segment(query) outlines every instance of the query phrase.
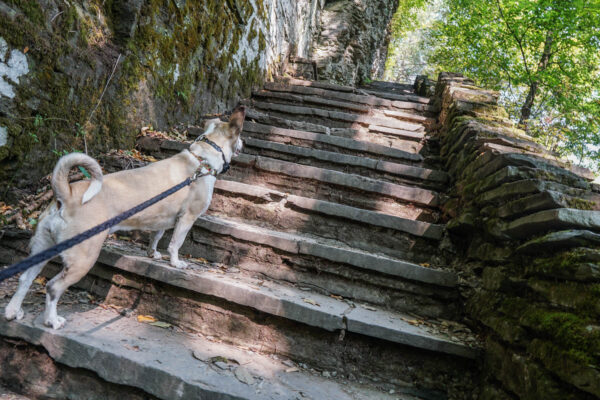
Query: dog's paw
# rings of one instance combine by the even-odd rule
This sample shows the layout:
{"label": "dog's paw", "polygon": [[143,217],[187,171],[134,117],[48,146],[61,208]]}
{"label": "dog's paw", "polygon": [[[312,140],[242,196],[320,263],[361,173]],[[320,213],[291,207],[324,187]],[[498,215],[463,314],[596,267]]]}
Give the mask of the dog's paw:
{"label": "dog's paw", "polygon": [[23,318],[25,314],[22,308],[13,308],[9,306],[7,306],[5,312],[5,318],[10,321],[15,319],[19,320]]}
{"label": "dog's paw", "polygon": [[44,322],[45,325],[52,328],[52,329],[56,330],[60,329],[65,325],[66,319],[60,316],[56,316],[56,318],[55,319],[49,318]]}
{"label": "dog's paw", "polygon": [[171,265],[176,268],[180,269],[184,269],[188,267],[188,263],[184,262],[186,261],[179,260],[175,260],[177,261],[171,261]]}
{"label": "dog's paw", "polygon": [[148,251],[148,256],[153,259],[156,260],[161,260],[162,258],[162,254],[158,251],[154,250],[154,251],[149,250],[151,251]]}

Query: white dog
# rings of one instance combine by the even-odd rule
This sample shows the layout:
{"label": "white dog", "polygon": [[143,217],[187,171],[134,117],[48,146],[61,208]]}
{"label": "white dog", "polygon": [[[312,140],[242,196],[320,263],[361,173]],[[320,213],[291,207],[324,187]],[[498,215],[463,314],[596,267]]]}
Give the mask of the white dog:
{"label": "white dog", "polygon": [[[179,259],[178,252],[188,232],[197,218],[207,210],[211,201],[217,174],[227,169],[232,157],[241,151],[242,143],[240,138],[245,116],[245,108],[239,107],[232,115],[229,122],[209,121],[207,131],[191,145],[189,151],[185,150],[174,156],[137,169],[122,171],[104,176],[98,163],[89,156],[79,153],[72,153],[61,158],[55,167],[52,178],[52,183],[55,199],[41,216],[35,233],[30,243],[31,253],[35,254],[107,220],[165,191],[197,173],[201,176],[188,186],[117,225],[109,231],[105,231],[61,253],[64,269],[48,282],[44,323],[54,329],[60,329],[64,324],[66,319],[57,315],[57,304],[64,291],[87,274],[98,258],[103,242],[109,233],[118,230],[145,229],[157,232],[148,249],[149,256],[160,259],[161,255],[155,248],[166,229],[175,228],[168,248],[171,266],[184,268],[187,264]],[[18,288],[5,310],[5,317],[9,320],[25,316],[21,306],[27,291],[46,263],[40,263],[21,274]],[[69,169],[76,166],[83,166],[91,173],[91,180],[68,184]]]}

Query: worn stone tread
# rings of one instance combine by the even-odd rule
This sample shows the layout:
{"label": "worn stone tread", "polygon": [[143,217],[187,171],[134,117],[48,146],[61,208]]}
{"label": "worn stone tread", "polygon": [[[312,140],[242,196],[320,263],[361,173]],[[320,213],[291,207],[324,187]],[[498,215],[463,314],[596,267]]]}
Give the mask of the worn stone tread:
{"label": "worn stone tread", "polygon": [[416,264],[382,255],[370,253],[365,251],[347,246],[335,240],[319,240],[313,237],[297,233],[282,232],[240,222],[228,220],[214,216],[201,216],[194,225],[218,234],[230,236],[243,241],[269,246],[293,254],[302,254],[321,258],[331,261],[345,264],[366,270],[377,272],[410,280],[449,287],[454,287],[457,283],[457,277],[453,272],[429,268]]}
{"label": "worn stone tread", "polygon": [[[297,177],[316,180],[327,183],[370,192],[378,193],[405,201],[432,207],[439,206],[439,196],[436,192],[426,189],[392,183],[343,172],[289,162],[266,157],[246,154],[242,153],[232,160],[232,164],[253,165],[256,169]],[[162,149],[173,151],[180,151],[189,147],[189,144],[171,140],[166,140],[161,143]]]}
{"label": "worn stone tread", "polygon": [[329,82],[317,81],[306,80],[295,78],[287,78],[279,78],[278,82],[284,83],[288,85],[304,86],[324,89],[328,90],[341,92],[348,93],[356,93],[356,88],[352,86],[348,86],[330,83]]}
{"label": "worn stone tread", "polygon": [[513,238],[523,238],[538,233],[543,233],[551,229],[555,230],[570,229],[587,229],[600,231],[600,212],[566,208],[545,210],[520,218],[507,224],[503,231],[503,233]]}
{"label": "worn stone tread", "polygon": [[369,113],[371,110],[369,106],[361,104],[324,98],[320,96],[296,94],[285,92],[270,91],[266,90],[253,92],[253,97],[266,99],[269,101],[278,100],[282,100],[299,104],[324,106],[352,111],[362,113]]}
{"label": "worn stone tread", "polygon": [[469,358],[476,358],[480,350],[471,347],[459,341],[448,338],[443,334],[429,332],[423,327],[412,325],[406,321],[415,319],[402,313],[383,311],[370,306],[367,310],[348,302],[317,293],[304,291],[292,286],[283,285],[272,281],[264,281],[242,276],[231,276],[212,273],[208,271],[191,268],[183,270],[171,267],[164,262],[152,260],[146,257],[130,255],[110,247],[104,247],[99,258],[100,262],[138,275],[192,291],[216,297],[270,314],[330,331],[345,330],[404,345]]}
{"label": "worn stone tread", "polygon": [[[197,336],[140,323],[134,318],[124,318],[114,311],[96,307],[92,309],[71,309],[64,314],[65,305],[60,308],[67,320],[67,327],[57,331],[44,327],[41,322],[41,316],[27,316],[24,320],[10,322],[0,319],[0,335],[23,340],[32,344],[42,346],[55,361],[73,368],[81,368],[91,371],[107,381],[126,386],[138,388],[158,398],[168,400],[188,400],[204,399],[227,400],[292,399],[308,397],[315,399],[333,398],[346,400],[397,399],[399,394],[391,395],[350,383],[319,377],[302,370],[292,373],[286,373],[288,366],[267,356],[208,340]],[[237,361],[242,367],[231,364],[231,368],[242,368],[251,375],[253,381],[248,384],[237,379],[234,371],[217,367],[212,361],[216,357]],[[410,398],[400,395],[402,400]]]}
{"label": "worn stone tread", "polygon": [[287,203],[304,210],[347,219],[368,224],[392,229],[408,233],[413,235],[437,240],[441,238],[444,228],[442,225],[402,218],[396,216],[375,211],[367,210],[331,202],[293,195],[289,195],[278,191],[254,185],[250,185],[235,181],[221,180],[217,180],[215,187],[218,190],[263,199],[269,201],[279,201],[285,197]]}
{"label": "worn stone tread", "polygon": [[430,124],[435,122],[435,119],[417,114],[402,111],[390,110],[384,110],[383,113],[386,116],[404,120],[412,121],[422,123],[426,123]]}
{"label": "worn stone tread", "polygon": [[413,140],[419,141],[425,138],[425,132],[419,132],[393,128],[380,126],[376,125],[369,125],[368,129],[372,132],[381,133],[408,139]]}
{"label": "worn stone tread", "polygon": [[429,104],[430,100],[429,98],[412,94],[396,94],[383,91],[370,89],[366,89],[365,92],[372,95],[386,99],[390,100],[399,101],[404,101],[415,102],[425,104]]}
{"label": "worn stone tread", "polygon": [[283,92],[294,93],[304,95],[319,96],[324,98],[356,103],[371,106],[386,107],[390,107],[393,102],[389,100],[367,95],[363,95],[346,92],[342,92],[335,90],[321,88],[305,85],[306,81],[292,80],[286,83],[285,81],[275,82],[268,82],[264,84],[264,89],[275,92]]}
{"label": "worn stone tread", "polygon": [[312,107],[297,106],[257,101],[248,102],[249,106],[262,110],[279,112],[287,114],[298,115],[308,117],[317,117],[349,123],[356,123],[366,125],[373,125],[417,132],[422,132],[426,129],[422,124],[403,121],[389,117],[387,118],[361,115]]}
{"label": "worn stone tread", "polygon": [[318,124],[302,121],[298,121],[277,117],[251,109],[247,109],[246,114],[246,122],[251,121],[257,121],[263,124],[288,129],[318,133],[335,136],[348,137],[354,137],[359,133],[358,129],[348,128],[333,128]]}
{"label": "worn stone tread", "polygon": [[260,139],[246,138],[246,146],[254,147],[297,156],[311,158],[336,164],[349,165],[366,168],[377,171],[384,172],[403,177],[420,180],[442,183],[447,181],[448,177],[444,172],[392,162],[379,160],[366,157],[361,157],[305,147],[289,145],[270,141],[265,141]]}
{"label": "worn stone tread", "polygon": [[422,155],[378,144],[343,137],[298,130],[287,129],[261,124],[250,122],[244,122],[244,133],[259,133],[276,136],[284,136],[314,142],[319,142],[350,150],[394,158],[401,160],[407,160],[413,162],[422,162],[424,159]]}

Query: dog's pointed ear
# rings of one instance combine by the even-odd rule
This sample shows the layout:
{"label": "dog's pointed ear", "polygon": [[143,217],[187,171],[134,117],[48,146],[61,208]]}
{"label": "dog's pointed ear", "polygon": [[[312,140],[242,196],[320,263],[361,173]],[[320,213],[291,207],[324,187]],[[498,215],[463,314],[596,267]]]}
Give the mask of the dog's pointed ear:
{"label": "dog's pointed ear", "polygon": [[245,116],[246,111],[244,106],[238,106],[233,112],[230,118],[229,122],[230,132],[235,136],[239,135],[242,132]]}

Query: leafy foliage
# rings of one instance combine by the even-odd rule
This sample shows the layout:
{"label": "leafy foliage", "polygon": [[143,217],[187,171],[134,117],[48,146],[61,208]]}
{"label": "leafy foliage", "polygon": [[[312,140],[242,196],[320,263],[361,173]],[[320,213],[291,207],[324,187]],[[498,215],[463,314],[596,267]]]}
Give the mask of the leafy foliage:
{"label": "leafy foliage", "polygon": [[[600,156],[600,0],[487,0],[446,0],[439,17],[430,30],[420,50],[436,72],[443,70],[461,72],[487,87],[502,91],[502,102],[513,119],[520,122],[540,142],[580,163],[591,160],[597,169]],[[405,35],[401,30],[393,30],[393,37]],[[426,8],[434,5],[431,0],[421,5]]]}

